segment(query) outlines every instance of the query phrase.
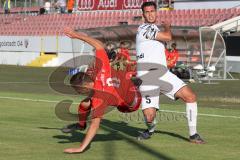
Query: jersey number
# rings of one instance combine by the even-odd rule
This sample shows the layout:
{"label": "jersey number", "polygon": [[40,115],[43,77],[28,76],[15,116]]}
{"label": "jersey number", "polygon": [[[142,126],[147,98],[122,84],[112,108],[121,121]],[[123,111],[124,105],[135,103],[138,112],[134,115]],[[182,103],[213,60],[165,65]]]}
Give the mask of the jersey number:
{"label": "jersey number", "polygon": [[146,97],[145,95],[146,103],[150,104],[151,102],[150,96],[147,95]]}

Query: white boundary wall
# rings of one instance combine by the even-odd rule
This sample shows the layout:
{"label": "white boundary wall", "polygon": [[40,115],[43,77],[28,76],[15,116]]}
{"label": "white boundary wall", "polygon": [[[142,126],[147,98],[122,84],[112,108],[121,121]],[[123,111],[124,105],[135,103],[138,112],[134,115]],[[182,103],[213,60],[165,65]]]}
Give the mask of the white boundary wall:
{"label": "white boundary wall", "polygon": [[[41,52],[48,52],[57,53],[58,56],[47,64],[44,66],[58,66],[70,59],[81,54],[80,52],[92,52],[92,47],[87,44],[77,40],[74,40],[74,43],[79,43],[79,45],[75,45],[73,50],[73,44],[71,39],[67,37],[63,36],[58,36],[60,37],[54,36],[37,37],[29,36],[0,36],[0,64],[15,65],[23,65],[23,66],[27,64],[39,56]],[[239,65],[240,61],[239,57],[230,57],[229,59],[227,55],[227,64],[230,71],[236,72],[240,72],[240,68]],[[76,55],[72,54],[74,49],[75,54]],[[84,48],[81,47],[84,45]]]}
{"label": "white boundary wall", "polygon": [[239,66],[240,62],[240,57],[234,56],[228,56],[226,57],[227,61],[227,68],[228,72],[233,72],[240,73],[240,64]]}
{"label": "white boundary wall", "polygon": [[240,6],[240,1],[238,0],[221,1],[216,1],[218,0],[214,1],[202,1],[196,2],[198,1],[194,1],[188,0],[190,1],[185,1],[183,0],[182,2],[180,1],[175,1],[174,6],[175,9],[205,9],[222,8],[229,8],[236,7],[236,6],[240,7],[239,4]]}
{"label": "white boundary wall", "polygon": [[76,55],[80,54],[80,52],[88,52],[92,51],[92,47],[87,44],[83,42],[78,40],[74,40],[74,43],[78,43],[73,48],[73,44],[71,39],[67,37],[63,36],[45,36],[41,37],[29,36],[0,36],[0,64],[17,65],[25,65],[33,60],[39,56],[41,52],[50,53],[55,53],[58,55],[57,60],[55,58],[55,63],[49,66],[58,66],[65,62],[65,61],[70,59],[73,58],[73,49]]}

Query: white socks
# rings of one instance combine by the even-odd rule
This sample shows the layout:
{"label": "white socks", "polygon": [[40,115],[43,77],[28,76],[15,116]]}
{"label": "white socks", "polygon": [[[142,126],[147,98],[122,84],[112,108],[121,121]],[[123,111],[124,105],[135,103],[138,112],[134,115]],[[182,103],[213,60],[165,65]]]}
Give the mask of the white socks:
{"label": "white socks", "polygon": [[186,113],[189,129],[189,135],[191,136],[197,133],[197,128],[196,130],[197,122],[197,103],[195,102],[193,103],[186,103]]}
{"label": "white socks", "polygon": [[[189,131],[189,135],[191,136],[197,133],[197,127],[196,129],[197,123],[197,103],[195,102],[191,103],[186,103],[186,114],[188,123]],[[146,118],[144,117],[146,125],[148,128],[149,132],[153,132],[155,131],[156,123],[157,125],[156,116],[154,119],[152,123],[147,123]]]}

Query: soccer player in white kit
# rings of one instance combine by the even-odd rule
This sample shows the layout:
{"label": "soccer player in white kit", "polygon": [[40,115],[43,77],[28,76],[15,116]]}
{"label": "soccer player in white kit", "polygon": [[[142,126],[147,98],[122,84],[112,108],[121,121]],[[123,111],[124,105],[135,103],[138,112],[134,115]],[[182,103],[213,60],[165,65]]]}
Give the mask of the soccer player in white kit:
{"label": "soccer player in white kit", "polygon": [[148,129],[143,132],[139,135],[138,139],[149,139],[154,132],[156,123],[155,116],[156,118],[156,112],[159,108],[159,95],[160,93],[164,94],[173,100],[181,98],[186,104],[186,114],[188,123],[189,131],[189,138],[190,142],[199,144],[204,143],[204,141],[197,132],[196,126],[197,124],[197,109],[196,96],[190,88],[180,79],[168,70],[167,67],[165,53],[165,48],[163,42],[171,41],[172,36],[169,24],[165,23],[162,24],[164,31],[160,31],[158,27],[155,25],[157,12],[156,11],[156,6],[155,2],[144,2],[142,6],[143,17],[145,21],[142,25],[139,26],[136,38],[137,62],[137,76],[143,81],[140,87],[140,91],[142,96],[142,108],[146,124]]}

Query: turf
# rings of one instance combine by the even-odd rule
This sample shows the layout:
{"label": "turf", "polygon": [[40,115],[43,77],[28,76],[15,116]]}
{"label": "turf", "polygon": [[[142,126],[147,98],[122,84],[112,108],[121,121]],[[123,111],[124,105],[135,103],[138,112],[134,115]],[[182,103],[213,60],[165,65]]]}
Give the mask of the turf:
{"label": "turf", "polygon": [[[194,91],[198,92],[199,106],[198,131],[208,143],[201,145],[192,144],[188,142],[188,132],[185,115],[181,113],[185,111],[184,103],[178,102],[172,102],[161,96],[161,109],[165,110],[158,113],[158,125],[156,134],[149,140],[145,141],[137,141],[135,137],[138,135],[138,131],[144,130],[144,125],[142,121],[142,115],[140,111],[130,114],[122,114],[114,110],[106,114],[99,131],[89,149],[82,154],[69,155],[63,153],[63,149],[69,147],[76,147],[83,138],[85,132],[74,132],[71,134],[63,134],[59,129],[64,125],[71,122],[59,119],[55,114],[55,107],[57,103],[63,100],[72,100],[78,103],[82,97],[61,94],[56,92],[49,88],[48,81],[49,74],[55,69],[51,68],[37,68],[6,66],[0,66],[0,128],[0,160],[39,160],[63,160],[67,159],[106,160],[120,160],[124,159],[139,160],[143,159],[152,160],[166,159],[167,160],[186,160],[225,159],[234,160],[239,159],[240,138],[238,137],[240,133],[239,123],[240,121],[240,104],[239,100],[240,96],[238,87],[239,81],[220,81],[218,85],[196,84],[190,84]],[[72,112],[75,113],[77,105],[73,103]],[[28,83],[13,83],[15,82],[30,82]]]}

